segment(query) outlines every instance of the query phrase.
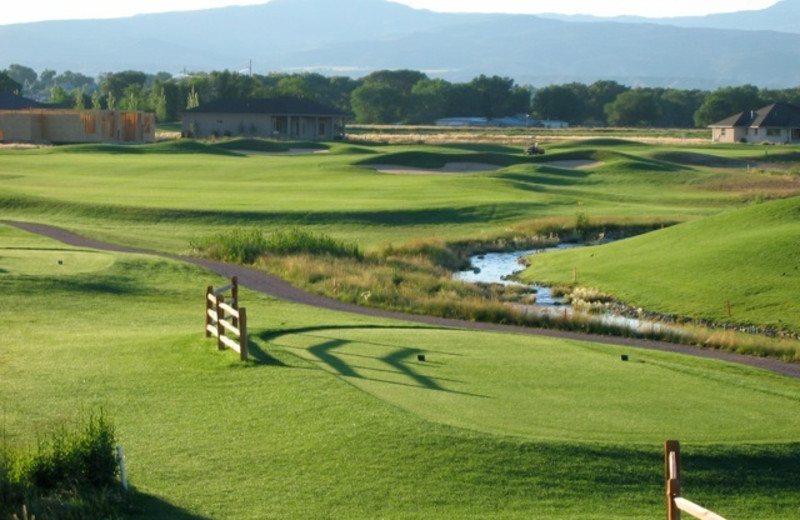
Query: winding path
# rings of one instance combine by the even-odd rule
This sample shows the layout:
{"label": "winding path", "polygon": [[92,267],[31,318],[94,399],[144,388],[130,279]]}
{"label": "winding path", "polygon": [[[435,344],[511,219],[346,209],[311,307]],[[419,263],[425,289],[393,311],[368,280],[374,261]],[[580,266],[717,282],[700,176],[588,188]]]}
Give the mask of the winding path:
{"label": "winding path", "polygon": [[761,368],[791,377],[800,378],[800,365],[767,358],[759,358],[722,351],[662,342],[516,326],[458,320],[400,313],[365,307],[339,301],[304,291],[293,286],[279,278],[248,267],[216,261],[174,255],[96,241],[53,226],[24,222],[2,221],[2,223],[56,240],[72,246],[115,252],[143,254],[158,256],[195,264],[227,278],[237,276],[240,284],[250,289],[279,299],[320,308],[382,318],[394,319],[445,327],[502,332],[586,341],[607,344],[672,352],[727,361]]}

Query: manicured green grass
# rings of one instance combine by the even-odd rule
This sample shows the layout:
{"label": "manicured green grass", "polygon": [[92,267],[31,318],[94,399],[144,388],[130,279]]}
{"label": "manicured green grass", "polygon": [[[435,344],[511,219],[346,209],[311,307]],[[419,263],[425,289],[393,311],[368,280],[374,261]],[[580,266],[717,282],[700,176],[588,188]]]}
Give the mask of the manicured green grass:
{"label": "manicured green grass", "polygon": [[[627,302],[658,312],[690,316],[717,321],[769,326],[796,331],[800,330],[800,302],[796,296],[800,291],[800,251],[797,246],[800,235],[800,198],[795,198],[755,205],[599,247],[534,256],[523,278],[566,284],[572,283],[573,269],[577,270],[579,284],[599,289]],[[731,302],[731,318],[727,314],[727,302]]]}
{"label": "manicured green grass", "polygon": [[[329,144],[329,153],[294,155],[245,155],[230,150],[274,149],[280,144],[236,139],[215,144],[181,141],[142,146],[79,145],[38,150],[0,152],[0,201],[4,217],[64,225],[97,238],[181,253],[191,240],[234,226],[292,227],[302,225],[368,248],[391,240],[394,244],[434,236],[450,240],[490,239],[517,227],[534,228],[542,224],[569,225],[581,211],[597,222],[623,221],[640,223],[683,221],[741,205],[750,198],[781,196],[798,190],[781,175],[752,174],[761,182],[743,185],[740,170],[700,166],[658,158],[682,149],[645,145],[617,140],[596,140],[552,146],[545,157],[526,158],[521,147],[486,145],[394,146],[355,146],[344,143]],[[453,175],[384,175],[364,165],[389,162],[410,166],[439,166],[447,162],[488,162],[504,168],[496,172]],[[741,147],[697,147],[698,153],[738,158],[760,153],[760,149]],[[594,168],[572,169],[555,166],[559,160],[598,160]],[[776,149],[770,156],[771,163],[790,152]],[[304,143],[287,143],[279,147],[308,146]]]}
{"label": "manicured green grass", "polygon": [[[243,365],[232,352],[220,352],[202,333],[202,299],[206,285],[222,285],[225,281],[189,265],[137,255],[111,254],[113,263],[96,263],[91,255],[0,225],[0,243],[17,251],[27,248],[34,271],[9,260],[0,248],[0,286],[6,299],[20,304],[0,306],[4,337],[0,360],[0,405],[3,411],[3,440],[14,443],[35,442],[36,435],[100,407],[106,411],[125,449],[130,479],[137,490],[131,518],[409,518],[551,518],[555,519],[652,518],[663,515],[662,440],[678,435],[684,443],[685,495],[731,518],[774,519],[791,517],[800,505],[794,484],[800,476],[800,446],[797,442],[800,383],[790,379],[723,363],[588,343],[424,327],[309,308],[242,291],[242,304],[248,308],[255,361]],[[74,252],[75,270],[66,273],[52,260],[51,251]],[[621,351],[632,356],[629,363],[619,361]]]}

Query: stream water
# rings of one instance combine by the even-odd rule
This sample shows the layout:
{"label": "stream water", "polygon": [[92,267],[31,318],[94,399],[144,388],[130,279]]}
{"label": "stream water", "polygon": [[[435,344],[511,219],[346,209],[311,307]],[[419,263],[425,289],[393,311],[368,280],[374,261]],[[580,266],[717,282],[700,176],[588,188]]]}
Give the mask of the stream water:
{"label": "stream water", "polygon": [[[485,283],[526,285],[510,278],[525,269],[520,259],[527,256],[565,249],[580,247],[587,247],[583,244],[561,244],[554,247],[532,250],[482,254],[471,257],[471,269],[455,273],[454,278],[471,283]],[[526,311],[541,314],[548,314],[571,315],[577,312],[572,309],[571,305],[564,303],[563,299],[554,297],[550,288],[536,284],[532,284],[528,286],[536,291],[536,303],[528,305],[521,305]],[[665,331],[680,332],[679,328],[662,323],[623,316],[610,312],[593,315],[581,313],[584,318],[595,319],[605,324],[620,326],[639,331],[650,330],[657,332]]]}

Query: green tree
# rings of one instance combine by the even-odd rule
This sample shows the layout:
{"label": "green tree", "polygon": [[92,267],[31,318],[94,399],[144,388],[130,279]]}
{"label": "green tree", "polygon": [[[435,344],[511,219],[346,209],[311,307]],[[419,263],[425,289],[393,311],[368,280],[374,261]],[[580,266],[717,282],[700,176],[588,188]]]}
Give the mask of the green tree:
{"label": "green tree", "polygon": [[85,109],[85,102],[83,88],[79,89],[75,89],[73,92],[74,102],[74,109],[81,111]]}
{"label": "green tree", "polygon": [[530,108],[530,95],[526,90],[516,87],[513,79],[505,77],[481,75],[471,81],[470,85],[476,92],[479,100],[480,108],[479,115],[487,118],[500,117],[529,112]]}
{"label": "green tree", "polygon": [[167,108],[168,110],[167,97],[165,91],[164,84],[158,79],[150,91],[148,99],[149,106],[156,114],[157,121],[162,122],[167,120],[168,115]]}
{"label": "green tree", "polygon": [[698,90],[688,90],[666,89],[661,95],[662,113],[662,126],[676,128],[690,128],[695,126],[694,115],[705,100],[705,92]]}
{"label": "green tree", "polygon": [[199,93],[195,89],[194,84],[188,94],[186,107],[188,111],[189,110],[198,107],[200,103]]}
{"label": "green tree", "polygon": [[448,98],[446,112],[446,117],[479,117],[481,113],[481,101],[479,92],[470,84],[466,83],[457,83],[452,85],[448,91]]}
{"label": "green tree", "polygon": [[590,124],[599,124],[603,125],[607,124],[605,109],[606,105],[613,102],[621,94],[630,90],[630,87],[620,84],[615,81],[599,80],[588,86],[587,91],[587,97],[585,109],[585,123]]}
{"label": "green tree", "polygon": [[113,93],[115,99],[125,99],[126,95],[125,90],[132,85],[137,85],[143,89],[147,81],[147,75],[143,72],[130,70],[116,73],[109,73],[102,76],[100,86],[101,92],[107,96],[109,93]]}
{"label": "green tree", "polygon": [[61,105],[69,105],[69,97],[66,91],[60,85],[56,83],[51,89],[50,100],[51,103]]}
{"label": "green tree", "polygon": [[15,93],[20,92],[22,87],[20,83],[11,78],[4,70],[0,74],[0,92]]}
{"label": "green tree", "polygon": [[38,78],[38,74],[33,69],[19,64],[10,64],[6,72],[9,77],[21,85],[23,91],[31,90],[37,82]]}
{"label": "green tree", "polygon": [[738,113],[760,108],[763,104],[758,87],[751,85],[732,87],[723,87],[707,95],[703,104],[699,107],[694,116],[695,126],[704,127]]}
{"label": "green tree", "polygon": [[92,91],[96,87],[94,79],[83,74],[70,71],[66,71],[54,77],[53,81],[61,86],[65,90],[74,92],[75,90]]}
{"label": "green tree", "polygon": [[399,88],[380,82],[370,82],[364,84],[353,91],[351,99],[351,103],[357,122],[368,124],[393,123],[402,121],[405,110],[405,95]]}
{"label": "green tree", "polygon": [[106,103],[108,111],[109,110],[116,110],[117,108],[117,99],[114,95],[110,90],[107,94],[106,99]]}
{"label": "green tree", "polygon": [[440,79],[422,79],[412,89],[411,94],[413,102],[413,108],[411,113],[410,122],[418,124],[427,123],[431,123],[440,118],[444,117],[447,112],[449,98],[452,87],[447,81]]}
{"label": "green tree", "polygon": [[636,89],[620,94],[615,101],[606,105],[606,113],[609,124],[613,126],[626,126],[637,127],[658,126],[663,115],[659,97],[653,89],[636,88]]}
{"label": "green tree", "polygon": [[91,105],[93,110],[101,110],[102,108],[102,101],[100,91],[96,89],[92,94],[91,99]]}
{"label": "green tree", "polygon": [[586,86],[578,83],[573,83],[566,85],[551,85],[538,90],[534,95],[533,104],[533,111],[536,116],[543,119],[563,120],[573,124],[581,124],[586,116],[585,104],[588,96]]}

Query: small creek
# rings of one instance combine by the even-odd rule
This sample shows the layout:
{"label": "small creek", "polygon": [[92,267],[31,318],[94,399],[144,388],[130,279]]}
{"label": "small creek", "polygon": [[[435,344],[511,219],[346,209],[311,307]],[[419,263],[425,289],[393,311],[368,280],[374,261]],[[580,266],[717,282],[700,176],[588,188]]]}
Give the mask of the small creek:
{"label": "small creek", "polygon": [[[527,305],[518,304],[528,312],[542,314],[561,315],[570,316],[577,313],[570,304],[565,304],[562,298],[557,298],[553,296],[551,288],[535,284],[528,285],[512,279],[513,275],[524,270],[524,265],[520,262],[524,257],[536,254],[543,254],[550,251],[554,251],[587,246],[584,244],[563,243],[553,247],[531,250],[481,254],[471,257],[471,269],[455,273],[453,278],[472,283],[492,283],[496,284],[528,286],[536,291],[536,303]],[[665,331],[680,332],[679,328],[658,322],[623,316],[610,312],[589,315],[580,311],[582,317],[595,319],[605,324],[625,327],[632,330],[661,332]]]}

